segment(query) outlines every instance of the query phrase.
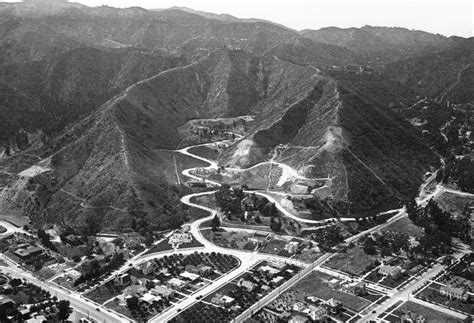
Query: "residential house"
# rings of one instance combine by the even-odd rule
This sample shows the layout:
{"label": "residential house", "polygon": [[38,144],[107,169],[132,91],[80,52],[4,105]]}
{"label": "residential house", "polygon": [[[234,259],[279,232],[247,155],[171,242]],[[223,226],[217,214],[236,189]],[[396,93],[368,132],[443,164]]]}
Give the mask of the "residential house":
{"label": "residential house", "polygon": [[336,278],[334,278],[332,279],[327,282],[328,286],[329,287],[333,289],[336,289],[340,287],[340,281]]}
{"label": "residential house", "polygon": [[240,279],[238,283],[238,287],[239,286],[246,289],[246,290],[251,292],[258,286],[252,282],[249,281],[244,279]]}
{"label": "residential house", "polygon": [[449,297],[451,299],[457,299],[461,300],[466,301],[469,299],[469,295],[466,288],[464,287],[456,287],[449,285],[445,285],[447,286],[442,286],[440,289],[440,293],[441,295]]}
{"label": "residential house", "polygon": [[193,282],[199,279],[201,277],[197,274],[195,274],[185,271],[180,274],[179,277],[184,279],[185,280],[189,280],[187,281]]}
{"label": "residential house", "polygon": [[275,286],[280,286],[285,280],[285,278],[280,276],[278,276],[274,277],[271,281],[271,283]]}
{"label": "residential house", "polygon": [[74,269],[72,269],[67,272],[65,276],[71,281],[74,283],[82,274],[78,270]]}
{"label": "residential house", "polygon": [[423,315],[417,314],[409,311],[406,313],[402,313],[399,318],[401,323],[423,323],[427,322],[425,317]]}
{"label": "residential house", "polygon": [[320,306],[309,305],[308,307],[308,311],[307,315],[314,321],[318,322],[320,320],[324,319],[327,315],[328,312],[327,311],[324,307]]}
{"label": "residential house", "polygon": [[164,286],[157,285],[152,289],[149,292],[157,296],[166,297],[170,297],[172,296],[177,292],[173,290]]}
{"label": "residential house", "polygon": [[272,277],[280,272],[281,271],[273,267],[266,265],[267,266],[263,266],[257,269],[260,270],[258,271],[265,273],[271,277]]}
{"label": "residential house", "polygon": [[156,267],[155,266],[153,262],[149,261],[146,262],[139,265],[139,269],[144,275],[148,275],[153,273],[154,272]]}
{"label": "residential house", "polygon": [[78,246],[82,244],[83,244],[83,242],[80,236],[74,235],[75,234],[70,234],[62,239],[64,243],[66,243],[72,246]]}
{"label": "residential house", "polygon": [[356,296],[366,295],[366,284],[362,281],[356,281],[358,282],[354,282],[348,283],[343,285],[343,290],[348,293],[350,293]]}
{"label": "residential house", "polygon": [[402,274],[403,272],[401,267],[400,266],[382,265],[381,265],[379,269],[379,273],[390,277],[394,279],[398,279]]}
{"label": "residential house", "polygon": [[307,309],[307,308],[306,304],[305,304],[301,302],[296,302],[295,304],[294,302],[292,309],[294,310],[292,311],[298,312],[302,312]]}
{"label": "residential house", "polygon": [[440,294],[448,297],[452,299],[458,299],[466,301],[472,297],[473,282],[469,280],[462,277],[457,276],[453,276],[448,280],[446,281],[446,285],[440,288]]}
{"label": "residential house", "polygon": [[214,271],[212,267],[205,265],[199,264],[201,265],[198,265],[199,270],[198,274],[205,276],[206,275],[212,274]]}
{"label": "residential house", "polygon": [[233,304],[234,302],[235,304],[235,299],[226,295],[223,295],[219,300],[219,304],[221,305],[228,306]]}
{"label": "residential house", "polygon": [[40,247],[27,244],[22,244],[19,248],[15,249],[13,253],[17,256],[23,260],[30,259],[37,256],[42,254],[44,250]]}
{"label": "residential house", "polygon": [[336,315],[341,311],[342,307],[342,303],[331,298],[327,301],[323,303],[325,307],[328,311],[330,313]]}
{"label": "residential house", "polygon": [[184,281],[180,279],[172,277],[167,283],[168,287],[173,288],[180,290],[188,285],[187,284],[185,281]]}

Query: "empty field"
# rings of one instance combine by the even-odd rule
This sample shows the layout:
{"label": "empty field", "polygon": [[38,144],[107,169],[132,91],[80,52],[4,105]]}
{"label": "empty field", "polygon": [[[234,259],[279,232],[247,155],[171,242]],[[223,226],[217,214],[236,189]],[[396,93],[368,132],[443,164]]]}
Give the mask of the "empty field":
{"label": "empty field", "polygon": [[325,265],[331,268],[348,273],[354,275],[359,276],[368,271],[366,268],[372,264],[376,259],[376,257],[369,255],[365,254],[362,248],[358,247],[355,247],[342,253],[338,253],[325,263]]}

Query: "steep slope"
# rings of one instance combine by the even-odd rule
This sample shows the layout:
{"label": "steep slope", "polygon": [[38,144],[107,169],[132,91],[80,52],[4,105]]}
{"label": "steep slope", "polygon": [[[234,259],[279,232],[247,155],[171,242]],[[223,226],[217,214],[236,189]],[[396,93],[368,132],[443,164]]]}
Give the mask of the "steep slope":
{"label": "steep slope", "polygon": [[420,94],[439,101],[450,101],[454,103],[461,103],[472,102],[474,99],[474,94],[472,90],[474,87],[474,38],[470,38],[465,40],[457,40],[456,45],[447,50],[402,61],[387,65],[382,72],[389,77],[398,81],[415,90]]}
{"label": "steep slope", "polygon": [[[6,213],[20,209],[38,224],[54,222],[90,234],[102,229],[118,230],[130,226],[132,219],[146,221],[157,230],[177,226],[190,215],[176,203],[184,187],[177,188],[170,179],[168,165],[173,162],[173,155],[163,149],[176,148],[182,139],[176,128],[193,118],[211,118],[247,112],[254,104],[248,91],[258,95],[252,85],[256,82],[255,58],[247,53],[224,50],[211,54],[201,62],[168,70],[135,84],[104,104],[100,109],[78,122],[40,151],[45,160],[41,163],[51,170],[31,178],[20,177],[13,178],[7,189],[2,192],[0,199],[0,209]],[[225,91],[223,96],[215,95],[214,91]],[[241,111],[235,109],[236,105],[240,106]],[[177,170],[172,168],[173,177]]]}
{"label": "steep slope", "polygon": [[415,94],[397,83],[391,81],[376,73],[354,73],[327,71],[321,74],[315,74],[313,68],[313,75],[299,77],[307,89],[300,86],[302,90],[293,103],[284,108],[273,109],[273,117],[262,117],[261,121],[248,137],[233,146],[221,158],[221,163],[246,167],[261,162],[271,160],[284,163],[296,169],[301,176],[312,178],[331,178],[330,195],[335,207],[340,215],[365,216],[398,205],[399,201],[415,195],[422,180],[422,175],[432,166],[438,165],[437,156],[421,142],[419,133],[400,116],[391,110],[390,106],[395,102],[401,104],[413,101]]}
{"label": "steep slope", "polygon": [[22,128],[32,132],[39,130],[50,137],[58,133],[66,125],[91,112],[115,94],[142,79],[162,71],[182,64],[182,59],[157,52],[144,53],[136,49],[117,49],[101,50],[88,47],[80,47],[64,52],[50,59],[29,62],[0,65],[0,85],[6,94],[0,98],[0,114],[5,126],[0,132],[0,137],[7,138],[13,136]]}

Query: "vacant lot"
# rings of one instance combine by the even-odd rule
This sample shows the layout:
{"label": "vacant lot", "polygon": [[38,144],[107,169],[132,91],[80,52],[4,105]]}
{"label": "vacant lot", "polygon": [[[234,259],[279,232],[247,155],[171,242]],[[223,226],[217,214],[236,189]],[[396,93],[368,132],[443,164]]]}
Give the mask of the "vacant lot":
{"label": "vacant lot", "polygon": [[244,232],[239,232],[233,231],[229,232],[222,229],[218,231],[213,231],[210,229],[201,230],[202,235],[208,240],[217,245],[222,247],[242,250],[245,249],[250,250],[254,250],[255,246],[249,244],[248,240],[251,234]]}
{"label": "vacant lot", "polygon": [[93,290],[86,294],[84,294],[85,297],[90,299],[100,304],[101,304],[108,300],[121,294],[122,290],[122,288],[116,286],[113,281],[111,281],[97,288],[94,288]]}
{"label": "vacant lot", "polygon": [[339,301],[346,307],[358,312],[367,307],[371,302],[365,299],[343,292],[331,289],[326,284],[323,279],[329,279],[333,277],[314,271],[306,277],[298,282],[293,288],[298,291],[312,295],[325,300],[328,300],[332,298]]}
{"label": "vacant lot", "polygon": [[423,230],[419,227],[413,224],[411,220],[407,217],[398,220],[386,227],[387,230],[391,230],[397,232],[401,232],[405,233],[410,236],[418,237],[422,237],[423,235]]}
{"label": "vacant lot", "polygon": [[466,205],[474,205],[474,197],[464,196],[447,192],[445,192],[436,197],[436,201],[442,209],[450,213],[454,216],[461,215]]}
{"label": "vacant lot", "polygon": [[365,254],[362,248],[358,247],[354,247],[354,248],[346,250],[333,256],[325,265],[331,268],[348,273],[354,275],[359,276],[367,272],[367,267],[373,264],[377,257]]}

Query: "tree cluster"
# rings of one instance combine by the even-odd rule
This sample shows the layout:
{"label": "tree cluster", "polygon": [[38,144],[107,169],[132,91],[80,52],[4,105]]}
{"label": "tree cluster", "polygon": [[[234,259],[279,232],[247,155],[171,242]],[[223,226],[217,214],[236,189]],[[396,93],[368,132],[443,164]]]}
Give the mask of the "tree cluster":
{"label": "tree cluster", "polygon": [[471,243],[469,216],[465,214],[456,218],[452,216],[449,212],[443,211],[435,201],[432,198],[425,207],[417,206],[415,202],[408,203],[407,207],[407,211],[409,218],[414,224],[423,228],[426,235],[433,235],[442,241],[449,242],[451,237],[455,237],[467,243]]}
{"label": "tree cluster", "polygon": [[398,233],[398,232],[391,235],[387,234],[381,234],[375,233],[370,236],[368,235],[361,238],[361,241],[363,245],[363,249],[366,254],[373,255],[377,254],[377,247],[380,251],[381,256],[389,256],[393,254],[398,254],[402,250],[408,251],[410,246],[409,239],[408,235],[404,233]]}
{"label": "tree cluster", "polygon": [[79,285],[85,282],[93,280],[101,276],[118,268],[123,265],[125,261],[122,253],[116,253],[111,256],[107,256],[101,264],[97,259],[92,260],[85,264],[83,266],[82,274],[74,283],[75,286]]}
{"label": "tree cluster", "polygon": [[312,234],[311,237],[318,245],[324,247],[331,248],[335,246],[344,241],[344,238],[341,233],[339,228],[335,225],[332,225],[317,231],[317,233]]}
{"label": "tree cluster", "polygon": [[445,166],[438,171],[436,179],[439,182],[447,183],[452,182],[456,184],[460,190],[467,192],[474,193],[474,163],[469,156],[465,156],[458,159],[456,159],[453,154],[447,161]]}
{"label": "tree cluster", "polygon": [[56,247],[54,245],[50,240],[51,239],[50,235],[45,232],[44,230],[40,229],[38,229],[37,235],[42,245],[51,250],[56,251],[57,251]]}

